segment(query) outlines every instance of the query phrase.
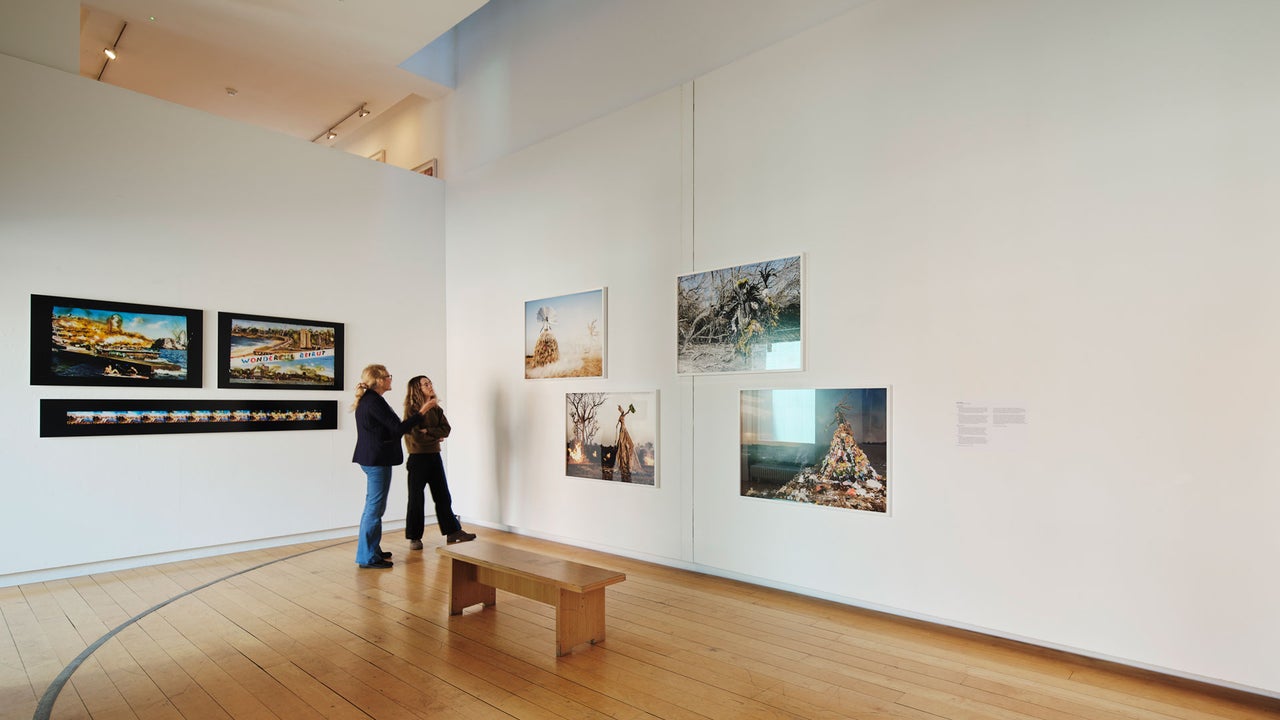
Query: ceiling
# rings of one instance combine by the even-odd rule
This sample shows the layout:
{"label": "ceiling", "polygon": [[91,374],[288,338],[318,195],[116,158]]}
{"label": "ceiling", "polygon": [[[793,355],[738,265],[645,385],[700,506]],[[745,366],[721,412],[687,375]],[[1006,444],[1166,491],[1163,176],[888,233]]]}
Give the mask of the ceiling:
{"label": "ceiling", "polygon": [[[80,74],[94,79],[102,72],[102,81],[162,99],[309,140],[321,135],[365,102],[371,114],[367,118],[353,117],[341,123],[338,133],[349,133],[412,94],[434,101],[448,92],[448,87],[397,67],[487,2],[483,0],[96,0],[81,6]],[[118,58],[108,63],[102,49],[114,45],[119,34]],[[337,142],[320,137],[319,144]]]}

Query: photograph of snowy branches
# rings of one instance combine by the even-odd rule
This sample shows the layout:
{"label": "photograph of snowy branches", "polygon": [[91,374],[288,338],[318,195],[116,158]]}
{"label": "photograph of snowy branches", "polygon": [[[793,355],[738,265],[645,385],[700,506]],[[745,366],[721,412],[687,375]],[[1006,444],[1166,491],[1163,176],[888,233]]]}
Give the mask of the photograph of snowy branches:
{"label": "photograph of snowy branches", "polygon": [[606,288],[525,302],[525,378],[605,377]]}
{"label": "photograph of snowy branches", "polygon": [[656,486],[657,392],[633,393],[566,393],[566,475],[652,486]]}
{"label": "photograph of snowy branches", "polygon": [[741,495],[882,513],[887,512],[888,478],[888,421],[887,388],[860,388],[856,389],[782,389],[741,391]]}
{"label": "photograph of snowy branches", "polygon": [[800,370],[803,365],[802,338],[802,268],[801,255],[680,276],[677,285],[677,373],[682,374]]}

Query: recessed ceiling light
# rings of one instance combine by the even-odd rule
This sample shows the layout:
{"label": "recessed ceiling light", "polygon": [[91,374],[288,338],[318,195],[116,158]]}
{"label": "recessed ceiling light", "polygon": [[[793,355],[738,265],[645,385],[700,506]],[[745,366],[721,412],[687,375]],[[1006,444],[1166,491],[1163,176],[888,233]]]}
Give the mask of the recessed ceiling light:
{"label": "recessed ceiling light", "polygon": [[230,87],[226,87],[225,89],[227,96],[235,96],[238,92],[236,88]]}

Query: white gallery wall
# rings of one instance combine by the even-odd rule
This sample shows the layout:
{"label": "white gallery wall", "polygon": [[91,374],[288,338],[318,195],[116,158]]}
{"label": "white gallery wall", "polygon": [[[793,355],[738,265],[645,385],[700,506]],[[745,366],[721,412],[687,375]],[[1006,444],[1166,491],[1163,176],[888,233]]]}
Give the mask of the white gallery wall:
{"label": "white gallery wall", "polygon": [[[80,574],[111,564],[126,565],[315,537],[353,538],[365,492],[365,477],[350,461],[356,435],[348,407],[362,366],[384,362],[400,380],[420,371],[444,380],[443,251],[443,182],[400,169],[203,113],[0,54],[0,81],[9,99],[0,110],[5,135],[0,140],[0,314],[6,331],[0,361],[0,446],[7,465],[0,479],[0,522],[6,541],[0,545],[0,584]],[[89,388],[29,385],[30,294],[43,294],[203,309],[203,388],[196,389]],[[304,397],[339,401],[338,430],[42,439],[37,436],[40,398],[295,399]],[[343,322],[346,333],[344,392],[219,390],[216,386],[217,313],[221,311]],[[404,476],[397,473],[386,520],[404,518]]]}
{"label": "white gallery wall", "polygon": [[79,0],[6,0],[0,7],[0,53],[24,59],[71,73],[77,73],[79,69],[79,31],[83,16]]}
{"label": "white gallery wall", "polygon": [[[447,407],[454,431],[446,443],[454,506],[463,517],[632,552],[670,558],[683,556],[686,502],[679,459],[684,445],[672,351],[674,297],[654,290],[666,286],[680,258],[681,209],[687,205],[682,178],[682,94],[679,87],[449,183],[446,256],[449,386]],[[658,487],[647,487],[565,477],[566,392],[658,392],[659,414]],[[607,287],[608,377],[524,381],[524,302]],[[613,415],[603,407],[600,425],[612,427]]]}
{"label": "white gallery wall", "polygon": [[447,100],[453,113],[445,129],[450,178],[599,117],[665,90],[871,0],[646,0],[490,0],[456,27],[457,89]]}
{"label": "white gallery wall", "polygon": [[[515,529],[1279,696],[1280,582],[1273,570],[1280,547],[1271,518],[1280,502],[1276,362],[1280,344],[1270,327],[1280,308],[1275,192],[1280,186],[1280,103],[1267,68],[1280,67],[1280,6],[1264,2],[1051,2],[886,0],[865,6],[672,89],[476,168],[449,183],[447,230],[450,417],[462,432],[450,441],[449,468],[459,512]],[[739,497],[738,397],[742,388],[890,387],[890,512],[886,516]],[[806,256],[806,368],[803,372],[679,378],[674,375],[674,287],[677,274],[797,254]],[[564,392],[656,389],[660,392],[660,484],[656,490],[568,478],[563,471]],[[520,358],[523,301],[608,286],[608,378],[526,382]],[[990,428],[986,445],[960,446],[957,402],[1024,408],[1028,424]],[[468,85],[508,76],[502,67],[460,65],[454,117],[475,116],[492,99]]]}

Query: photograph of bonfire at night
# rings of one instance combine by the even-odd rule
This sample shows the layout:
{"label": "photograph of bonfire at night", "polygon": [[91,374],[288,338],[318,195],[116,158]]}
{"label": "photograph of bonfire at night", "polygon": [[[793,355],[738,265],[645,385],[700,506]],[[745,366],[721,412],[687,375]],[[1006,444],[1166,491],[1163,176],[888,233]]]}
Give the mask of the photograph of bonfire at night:
{"label": "photograph of bonfire at night", "polygon": [[741,392],[741,495],[749,496],[884,513],[888,505],[888,431],[887,388],[860,388],[856,389],[797,389],[745,390]]}
{"label": "photograph of bonfire at night", "polygon": [[627,393],[599,393],[566,393],[566,476],[599,479],[656,487],[657,392]]}

